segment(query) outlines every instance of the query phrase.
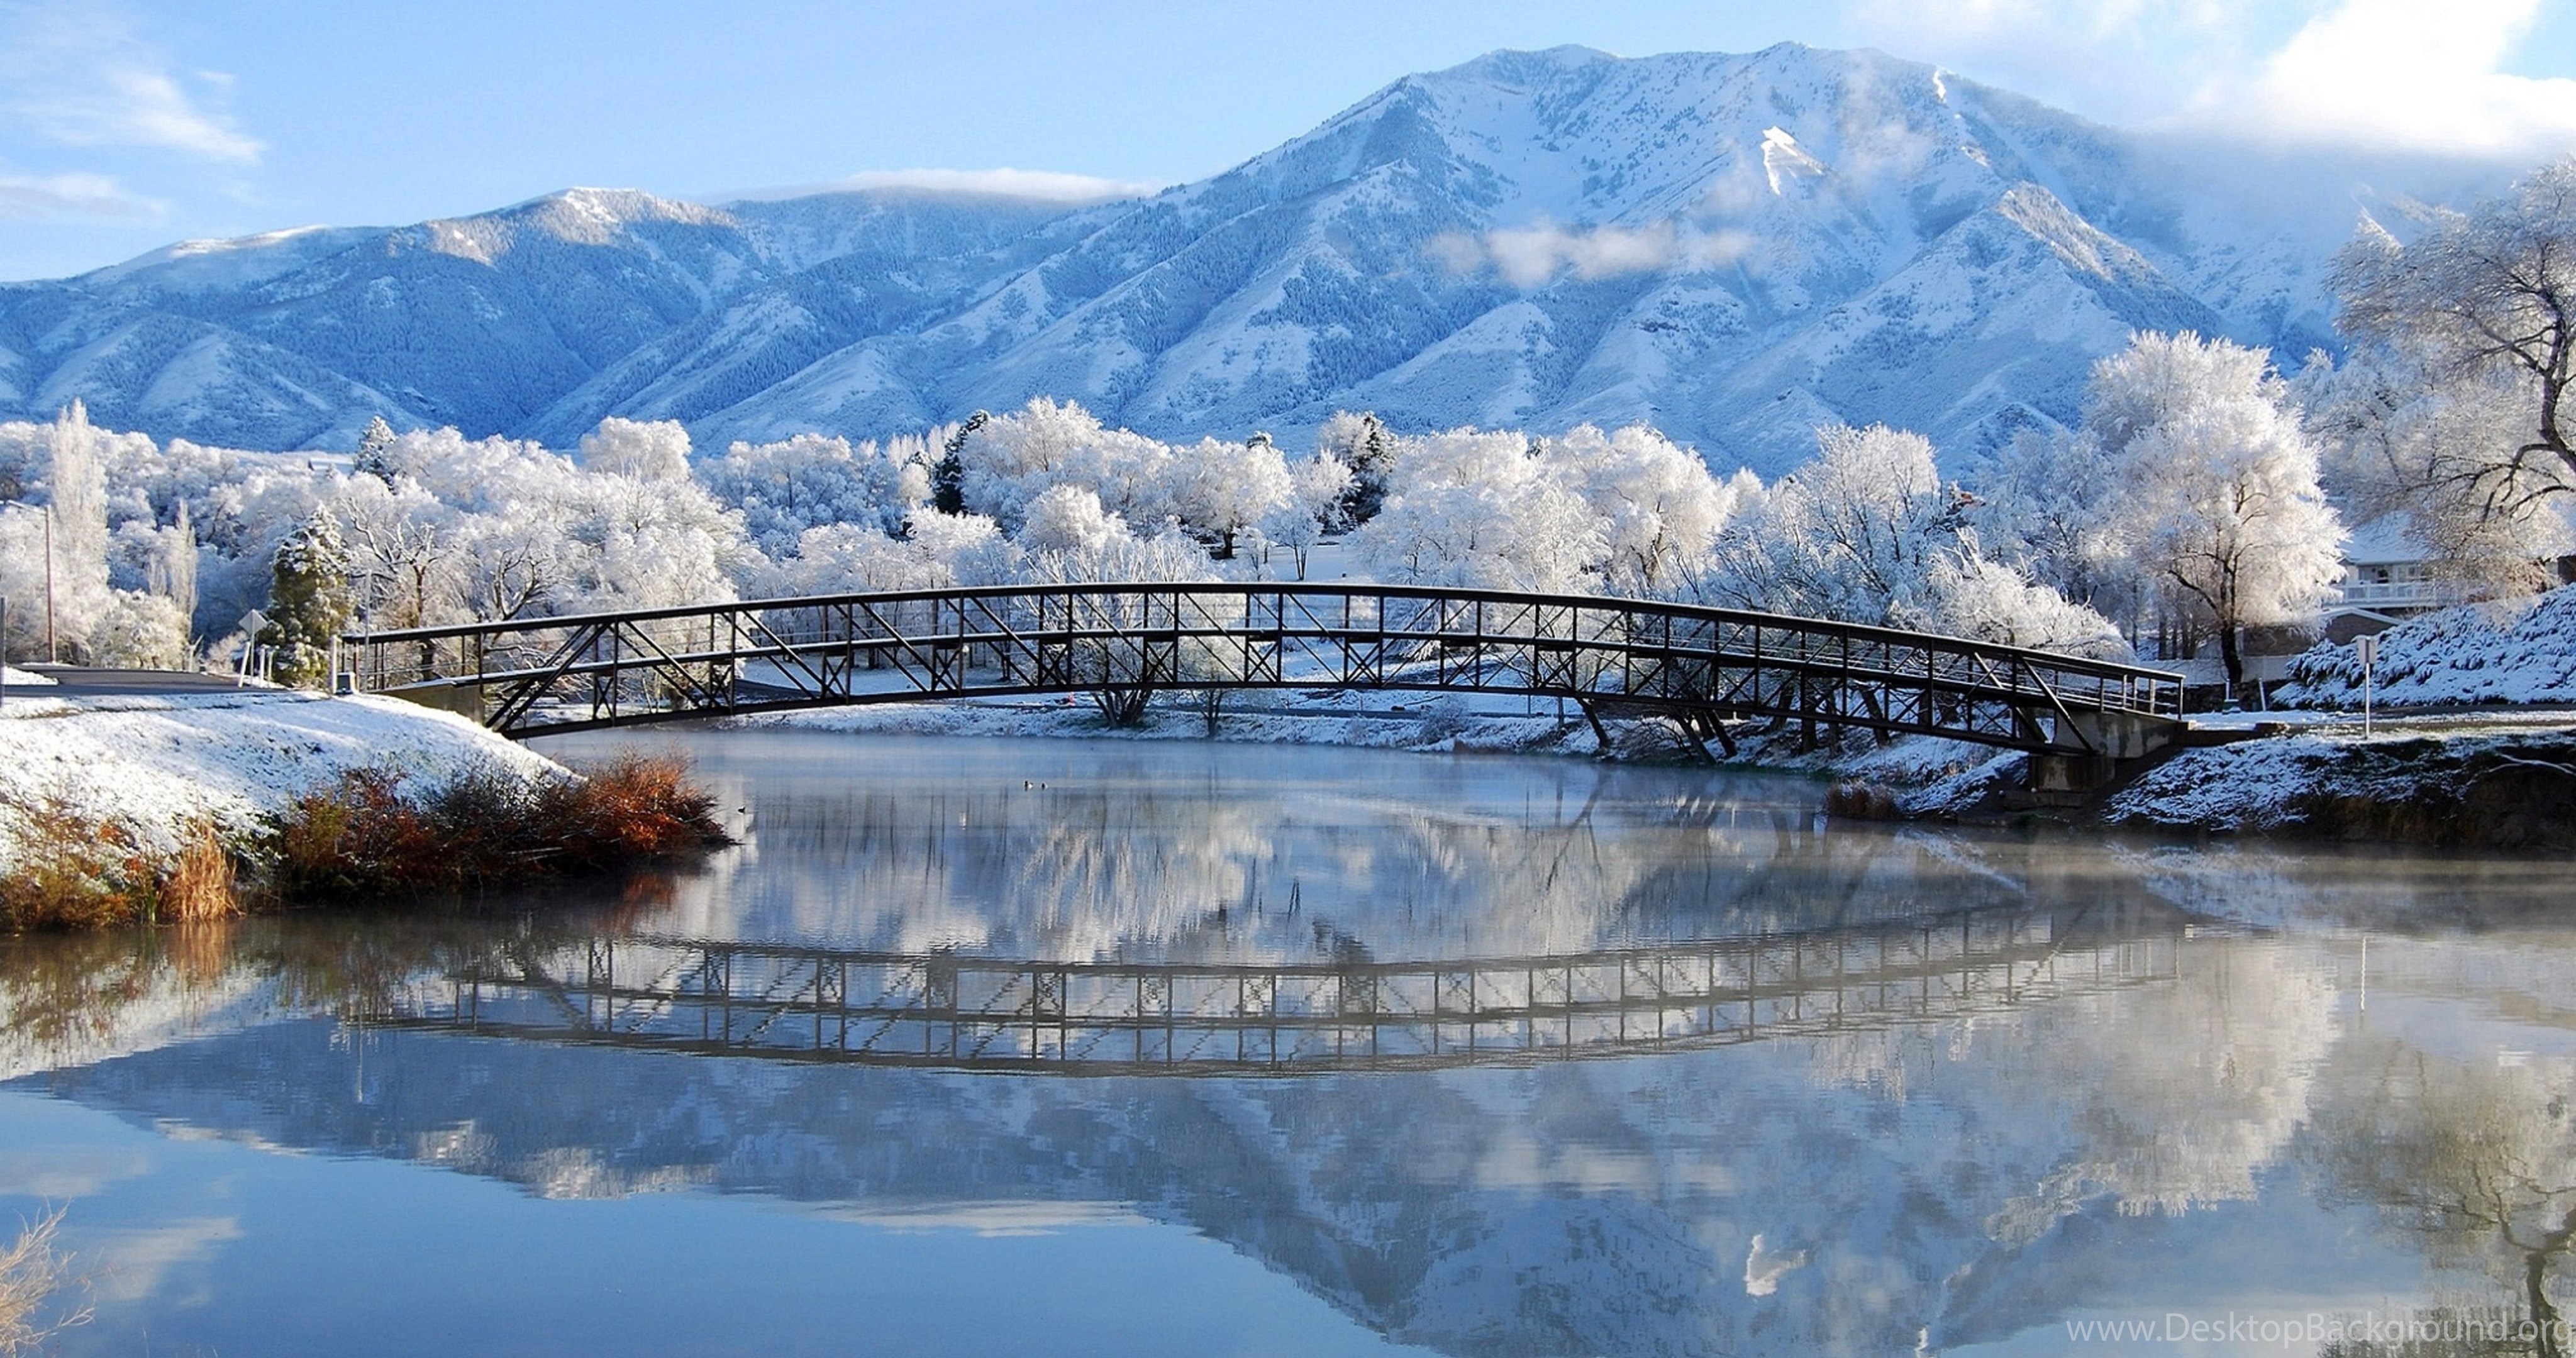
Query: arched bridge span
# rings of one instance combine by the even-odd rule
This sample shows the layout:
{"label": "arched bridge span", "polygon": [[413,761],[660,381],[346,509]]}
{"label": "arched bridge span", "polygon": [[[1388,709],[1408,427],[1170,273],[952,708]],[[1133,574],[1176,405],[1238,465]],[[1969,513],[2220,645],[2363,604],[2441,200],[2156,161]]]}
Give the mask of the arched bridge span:
{"label": "arched bridge span", "polygon": [[1780,934],[1672,942],[1553,955],[1426,961],[1353,960],[1227,964],[1003,959],[944,953],[893,953],[642,936],[515,952],[414,988],[367,1023],[554,1042],[811,1062],[1082,1075],[1298,1074],[1424,1068],[1688,1050],[2006,1011],[2026,1003],[2173,980],[2187,919],[2168,911],[2101,908],[2054,912],[1976,911]]}
{"label": "arched bridge span", "polygon": [[1672,715],[1689,731],[1727,739],[1723,722],[1756,717],[1951,738],[2045,754],[2121,759],[2152,752],[2181,728],[2179,674],[1974,640],[1671,602],[1377,584],[1229,582],[1064,584],[859,593],[433,627],[344,637],[356,684],[463,712],[512,737],[738,713],[985,696],[1251,689],[1385,689],[1525,695]]}

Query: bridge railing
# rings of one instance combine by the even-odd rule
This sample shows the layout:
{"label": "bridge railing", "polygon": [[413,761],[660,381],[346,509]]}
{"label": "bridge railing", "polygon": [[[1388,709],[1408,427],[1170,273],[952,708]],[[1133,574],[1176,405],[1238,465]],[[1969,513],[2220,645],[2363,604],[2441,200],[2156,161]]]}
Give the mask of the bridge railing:
{"label": "bridge railing", "polygon": [[1538,956],[1428,961],[1210,964],[1021,960],[938,953],[884,953],[650,937],[595,940],[546,952],[517,952],[505,966],[465,967],[369,1021],[543,1040],[811,1061],[1080,1074],[1290,1074],[1427,1067],[1684,1050],[1995,1012],[2062,996],[2167,981],[2178,974],[2179,924],[2166,919],[2104,928],[2086,917],[1970,911],[1927,920]]}
{"label": "bridge railing", "polygon": [[2082,746],[2065,735],[2081,713],[2177,718],[2181,676],[2125,664],[1891,629],[1658,601],[1411,586],[1237,583],[1065,584],[846,594],[459,625],[352,636],[358,682],[370,690],[468,692],[479,716],[508,731],[562,724],[539,709],[568,702],[590,709],[576,724],[785,706],[1021,692],[1283,686],[1464,689],[1777,715],[1900,731],[1933,731],[2032,749]]}

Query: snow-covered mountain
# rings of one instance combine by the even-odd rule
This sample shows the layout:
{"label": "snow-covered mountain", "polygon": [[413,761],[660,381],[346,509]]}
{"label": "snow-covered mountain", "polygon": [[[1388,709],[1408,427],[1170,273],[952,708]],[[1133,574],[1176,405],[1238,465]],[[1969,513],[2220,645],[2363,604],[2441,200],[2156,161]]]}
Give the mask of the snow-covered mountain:
{"label": "snow-covered mountain", "polygon": [[0,415],[44,417],[77,395],[103,424],[238,446],[348,445],[369,416],[569,442],[605,414],[686,420],[702,445],[811,429],[877,435],[1053,394],[1160,437],[1303,431],[1337,408],[1373,408],[1401,427],[1651,421],[1721,464],[1773,469],[1806,455],[1818,420],[1884,421],[1924,430],[1954,454],[2075,413],[2087,365],[2139,327],[2217,331],[2295,356],[2330,338],[2321,274],[2364,200],[2352,187],[2290,195],[2266,174],[2205,175],[2165,149],[2013,95],[1887,55],[1783,45],[1750,55],[1679,54],[1628,60],[1581,48],[1502,53],[1395,83],[1308,134],[1215,177],[1135,201],[1089,206],[885,188],[707,208],[626,191],[574,190],[486,215],[391,229],[322,229],[186,244],[71,280],[0,286]]}

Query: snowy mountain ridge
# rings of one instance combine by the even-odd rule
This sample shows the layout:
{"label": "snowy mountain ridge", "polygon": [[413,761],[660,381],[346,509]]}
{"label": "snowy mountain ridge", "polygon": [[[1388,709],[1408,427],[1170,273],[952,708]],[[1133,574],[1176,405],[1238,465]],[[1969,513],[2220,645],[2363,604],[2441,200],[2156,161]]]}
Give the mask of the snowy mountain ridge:
{"label": "snowy mountain ridge", "polygon": [[1304,431],[1337,408],[1374,409],[1400,427],[1654,423],[1719,464],[1772,471],[1806,456],[1819,420],[1882,421],[1927,431],[1953,456],[2074,415],[2088,366],[2140,327],[2218,332],[2296,357],[2332,338],[2321,275],[2370,194],[2265,200],[2261,173],[2208,183],[2165,149],[2015,95],[1878,53],[1781,45],[1761,52],[1620,58],[1578,47],[1496,54],[1395,82],[1312,131],[1217,176],[1139,199],[1093,205],[915,188],[876,188],[705,207],[627,190],[573,189],[487,214],[388,229],[313,228],[176,246],[73,279],[0,286],[0,416],[41,418],[78,396],[103,424],[239,447],[347,446],[370,416],[569,443],[605,415],[684,420],[702,446],[809,430],[879,436],[1051,394],[1161,438]]}

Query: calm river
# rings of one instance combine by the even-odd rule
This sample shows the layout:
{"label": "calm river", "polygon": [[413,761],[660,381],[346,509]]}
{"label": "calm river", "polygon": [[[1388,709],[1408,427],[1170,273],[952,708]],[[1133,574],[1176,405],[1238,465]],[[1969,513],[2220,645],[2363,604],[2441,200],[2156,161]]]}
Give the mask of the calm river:
{"label": "calm river", "polygon": [[745,841],[700,867],[602,898],[475,915],[267,918],[183,931],[0,943],[0,1229],[56,1207],[95,1319],[53,1341],[62,1354],[1752,1354],[2316,1352],[2333,1327],[2519,1322],[2576,1294],[2576,939],[2563,866],[2220,847],[2204,850],[1824,823],[1816,782],[1570,761],[1205,744],[881,737],[771,731],[645,736],[691,749]]}

